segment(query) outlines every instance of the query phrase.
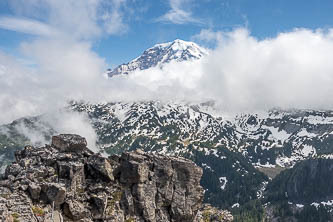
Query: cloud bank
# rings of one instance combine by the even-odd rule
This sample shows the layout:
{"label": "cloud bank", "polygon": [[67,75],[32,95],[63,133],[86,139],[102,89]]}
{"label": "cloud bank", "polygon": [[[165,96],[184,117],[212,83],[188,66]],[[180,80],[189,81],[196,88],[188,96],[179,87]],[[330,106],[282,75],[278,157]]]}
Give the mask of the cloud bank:
{"label": "cloud bank", "polygon": [[[215,36],[218,43],[217,48],[211,51],[209,56],[200,61],[184,64],[171,63],[160,70],[154,69],[136,73],[128,79],[156,92],[156,96],[174,98],[182,98],[186,100],[199,100],[212,99],[218,102],[221,108],[231,111],[241,112],[271,109],[275,107],[286,109],[294,108],[305,109],[333,109],[333,104],[331,100],[333,93],[333,64],[329,61],[333,54],[333,30],[318,30],[296,29],[290,32],[281,33],[274,38],[259,40],[251,36],[247,29],[237,29],[231,32],[224,33],[220,32],[215,35],[210,34],[205,38],[210,41]],[[202,37],[206,32],[201,32]]]}
{"label": "cloud bank", "polygon": [[200,86],[201,91],[221,101],[224,106],[232,109],[241,110],[248,108],[253,109],[268,109],[273,107],[290,108],[299,108],[332,109],[333,105],[330,98],[333,96],[333,90],[331,86],[333,82],[333,64],[329,61],[332,56],[333,44],[333,30],[316,30],[296,29],[291,32],[281,33],[275,38],[260,40],[250,36],[249,31],[245,29],[238,29],[230,33],[226,33],[220,41],[217,47],[203,65],[203,75],[207,74],[207,78],[203,76]]}
{"label": "cloud bank", "polygon": [[1,92],[0,100],[2,115],[0,122],[8,122],[16,118],[31,114],[36,114],[64,106],[65,102],[71,99],[84,100],[95,102],[109,101],[164,100],[202,101],[214,99],[224,109],[237,112],[267,109],[275,107],[286,108],[301,108],[332,109],[333,64],[330,60],[333,55],[333,31],[298,29],[290,32],[282,33],[274,38],[259,40],[251,36],[247,29],[237,29],[231,32],[219,34],[218,45],[207,57],[201,60],[184,63],[175,62],[165,65],[162,69],[154,68],[143,71],[139,71],[128,76],[117,76],[110,79],[103,78],[102,74],[106,67],[103,59],[93,52],[89,43],[73,41],[74,42],[45,39],[22,44],[22,51],[35,60],[38,68],[32,69],[18,65],[13,58],[0,54],[2,65],[0,71],[0,82]]}

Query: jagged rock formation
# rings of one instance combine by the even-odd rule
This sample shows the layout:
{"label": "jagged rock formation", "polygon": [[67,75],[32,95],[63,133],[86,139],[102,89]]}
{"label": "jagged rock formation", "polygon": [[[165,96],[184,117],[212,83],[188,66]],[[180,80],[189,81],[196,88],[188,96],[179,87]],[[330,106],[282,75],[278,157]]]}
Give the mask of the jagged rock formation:
{"label": "jagged rock formation", "polygon": [[6,168],[4,179],[0,181],[0,212],[2,221],[79,221],[83,222],[94,221],[117,221],[121,222],[140,221],[198,221],[232,221],[232,216],[225,211],[220,211],[214,208],[209,208],[209,218],[207,207],[201,206],[204,192],[199,183],[202,173],[202,169],[198,167],[192,162],[187,159],[148,154],[139,150],[134,152],[124,153],[120,156],[114,156],[106,158],[89,150],[85,139],[77,135],[62,134],[52,138],[52,144],[39,148],[28,146],[21,151],[15,152],[16,162]]}

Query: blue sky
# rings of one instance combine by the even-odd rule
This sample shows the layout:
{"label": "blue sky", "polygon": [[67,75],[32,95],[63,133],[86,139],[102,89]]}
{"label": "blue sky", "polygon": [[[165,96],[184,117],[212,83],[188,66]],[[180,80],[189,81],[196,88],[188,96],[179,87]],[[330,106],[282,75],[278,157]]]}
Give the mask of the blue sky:
{"label": "blue sky", "polygon": [[[273,37],[282,32],[292,31],[294,28],[325,29],[333,27],[333,2],[329,0],[310,0],[306,1],[294,0],[179,0],[162,1],[158,0],[110,0],[109,4],[105,4],[105,10],[111,12],[110,24],[121,24],[108,33],[103,32],[96,37],[88,37],[95,52],[106,60],[108,64],[112,66],[129,61],[139,55],[147,48],[157,43],[171,41],[177,38],[187,40],[199,40],[192,38],[202,30],[219,31],[229,31],[239,27],[245,27],[250,31],[252,36],[260,39]],[[34,5],[38,0],[5,0],[0,2],[0,50],[20,58],[20,43],[28,42],[41,37],[37,34],[26,34],[19,28],[7,25],[3,18],[15,18],[33,20],[49,24],[49,8]],[[56,27],[58,23],[51,23]],[[198,42],[205,45],[205,41]],[[64,23],[59,23],[58,25],[64,25]],[[31,9],[29,11],[23,8]]]}

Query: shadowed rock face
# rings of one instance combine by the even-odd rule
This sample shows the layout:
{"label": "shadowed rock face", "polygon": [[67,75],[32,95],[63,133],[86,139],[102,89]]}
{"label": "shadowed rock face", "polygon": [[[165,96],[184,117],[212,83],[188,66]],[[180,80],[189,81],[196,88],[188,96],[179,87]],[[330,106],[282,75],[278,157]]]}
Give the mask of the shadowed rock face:
{"label": "shadowed rock face", "polygon": [[125,199],[125,212],[143,215],[146,221],[193,221],[194,217],[199,209],[203,198],[203,189],[199,184],[202,173],[202,169],[196,166],[191,162],[185,159],[160,156],[149,155],[142,152],[136,152],[132,153],[124,153],[121,157],[118,177],[120,182],[124,185]]}
{"label": "shadowed rock face", "polygon": [[16,219],[20,221],[51,221],[52,214],[55,221],[149,221],[153,222],[158,221],[204,221],[200,208],[202,208],[203,190],[199,183],[202,173],[202,169],[198,167],[192,162],[186,159],[147,154],[141,151],[125,153],[120,157],[116,156],[105,158],[90,151],[86,146],[86,140],[78,135],[62,134],[52,137],[52,145],[39,148],[28,146],[21,151],[16,152],[16,162],[7,167],[5,177],[0,183],[0,213],[3,221]]}

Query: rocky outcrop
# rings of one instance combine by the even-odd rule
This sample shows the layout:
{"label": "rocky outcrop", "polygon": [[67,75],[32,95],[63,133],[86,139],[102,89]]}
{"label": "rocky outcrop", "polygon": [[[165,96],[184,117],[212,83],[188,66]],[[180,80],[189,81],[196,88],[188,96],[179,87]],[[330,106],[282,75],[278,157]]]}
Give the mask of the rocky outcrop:
{"label": "rocky outcrop", "polygon": [[137,215],[142,215],[145,221],[192,221],[200,206],[203,198],[203,189],[199,184],[202,173],[202,169],[196,166],[191,162],[187,160],[179,158],[174,158],[163,156],[152,156],[139,151],[132,153],[124,153],[121,157],[119,162],[120,164],[118,177],[123,188],[125,199],[124,203],[126,214]]}
{"label": "rocky outcrop", "polygon": [[180,221],[231,221],[222,218],[221,211],[211,208],[209,212],[220,216],[207,218],[201,215],[206,215],[207,209],[202,207],[202,202],[204,191],[199,183],[202,175],[202,170],[189,160],[158,155],[147,154],[139,150],[107,158],[92,152],[86,147],[86,140],[78,135],[66,134],[52,137],[52,144],[39,148],[28,146],[21,151],[16,152],[16,162],[7,167],[4,179],[0,181],[0,212],[2,221],[79,221],[83,222],[94,221],[116,221],[121,222],[140,221],[144,222],[169,221],[175,222]]}
{"label": "rocky outcrop", "polygon": [[195,222],[222,222],[220,221],[227,222],[231,222],[233,221],[233,217],[231,213],[229,211],[225,210],[220,210],[208,204],[204,204],[200,209],[198,212],[197,216],[196,214]]}

